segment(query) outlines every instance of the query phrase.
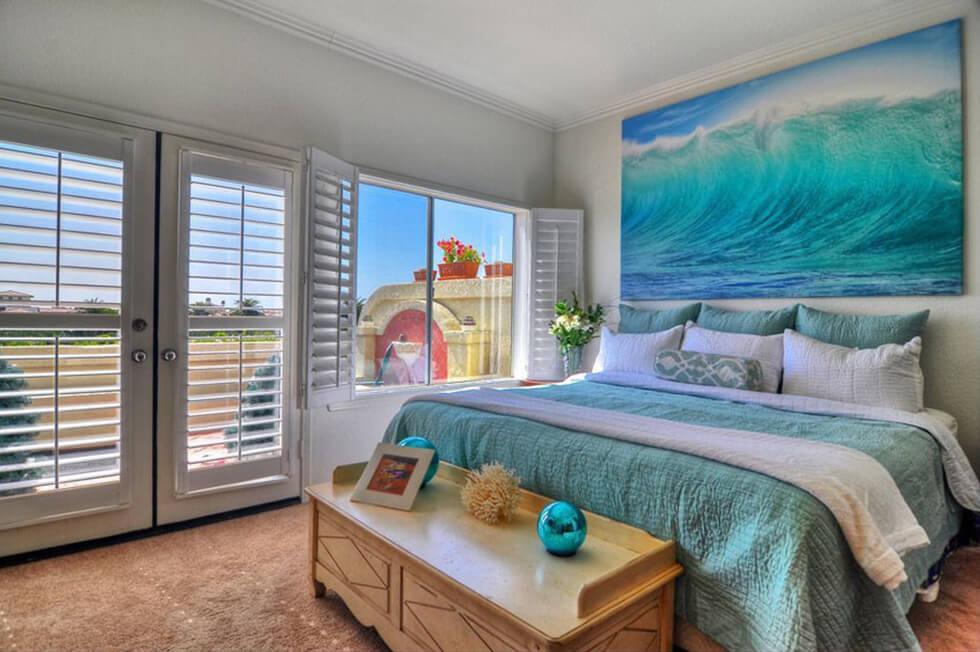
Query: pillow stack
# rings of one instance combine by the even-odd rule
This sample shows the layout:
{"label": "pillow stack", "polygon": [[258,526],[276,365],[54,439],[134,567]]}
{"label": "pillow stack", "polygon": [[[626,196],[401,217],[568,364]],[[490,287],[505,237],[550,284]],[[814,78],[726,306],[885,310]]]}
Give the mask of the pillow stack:
{"label": "pillow stack", "polygon": [[622,305],[619,334],[603,327],[600,355],[594,371],[623,371],[656,375],[673,381],[769,392],[777,392],[913,412],[923,410],[924,377],[921,369],[922,335],[930,311],[899,315],[874,316],[834,314],[799,305],[771,311],[731,311],[695,303],[671,310],[645,311]]}

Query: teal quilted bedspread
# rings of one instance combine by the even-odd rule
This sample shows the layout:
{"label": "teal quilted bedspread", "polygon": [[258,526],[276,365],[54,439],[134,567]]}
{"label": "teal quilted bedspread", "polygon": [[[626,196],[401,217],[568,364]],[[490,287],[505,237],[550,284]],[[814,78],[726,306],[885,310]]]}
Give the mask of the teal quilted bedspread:
{"label": "teal quilted bedspread", "polygon": [[858,567],[833,516],[819,501],[800,489],[767,476],[698,457],[546,425],[522,419],[432,402],[407,403],[387,428],[386,442],[421,434],[434,442],[442,459],[470,469],[495,460],[516,471],[524,487],[647,530],[659,538],[675,540],[685,572],[678,580],[675,612],[730,649],[772,652],[783,650],[920,650],[905,616],[917,588],[960,525],[961,511],[946,488],[938,445],[929,434],[914,427],[892,423],[796,413],[761,406],[583,381],[578,383],[507,390],[533,393],[536,397],[692,423],[764,432],[846,445],[875,457],[891,474],[932,544],[907,554],[904,559],[910,580],[893,593],[873,584]]}

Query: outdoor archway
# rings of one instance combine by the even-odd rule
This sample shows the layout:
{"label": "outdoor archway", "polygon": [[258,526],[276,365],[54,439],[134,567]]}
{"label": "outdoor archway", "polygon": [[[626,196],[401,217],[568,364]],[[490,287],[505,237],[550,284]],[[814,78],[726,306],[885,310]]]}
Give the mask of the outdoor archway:
{"label": "outdoor archway", "polygon": [[[381,363],[389,344],[400,340],[417,343],[424,343],[426,318],[424,311],[413,309],[406,309],[398,312],[389,320],[383,332],[377,335],[375,341],[375,360],[376,368],[381,368]],[[438,324],[434,322],[432,329],[433,350],[432,355],[432,381],[446,381],[448,374],[447,347],[443,333]]]}

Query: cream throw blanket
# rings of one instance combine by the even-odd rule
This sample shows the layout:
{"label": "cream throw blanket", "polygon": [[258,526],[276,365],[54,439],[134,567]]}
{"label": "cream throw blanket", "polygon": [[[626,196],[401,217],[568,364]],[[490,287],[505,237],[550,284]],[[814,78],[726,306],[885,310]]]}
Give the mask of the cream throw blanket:
{"label": "cream throw blanket", "polygon": [[417,396],[409,400],[437,402],[527,419],[551,425],[694,455],[761,473],[793,485],[809,493],[822,502],[835,517],[856,560],[874,582],[889,589],[894,589],[907,579],[901,555],[907,551],[928,545],[928,536],[918,523],[889,473],[873,457],[848,447],[757,432],[703,426],[535,398],[524,393],[483,388]]}

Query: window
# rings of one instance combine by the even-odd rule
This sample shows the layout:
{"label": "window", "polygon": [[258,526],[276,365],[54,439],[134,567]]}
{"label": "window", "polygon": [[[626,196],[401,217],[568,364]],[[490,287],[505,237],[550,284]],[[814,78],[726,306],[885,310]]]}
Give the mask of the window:
{"label": "window", "polygon": [[356,284],[357,297],[356,362],[357,390],[364,391],[406,385],[441,384],[511,377],[515,213],[502,208],[415,188],[396,187],[374,179],[358,184],[359,201],[357,231]]}
{"label": "window", "polygon": [[0,497],[4,497],[120,481],[121,424],[119,315],[122,289],[123,161],[0,141],[0,313],[25,324],[37,322],[37,327],[0,329]]}
{"label": "window", "polygon": [[285,281],[288,175],[282,171],[245,165],[203,155],[191,154],[186,227],[187,305],[186,362],[186,469],[191,472],[222,469],[228,465],[279,457],[283,454],[284,416],[284,345],[287,325]]}

